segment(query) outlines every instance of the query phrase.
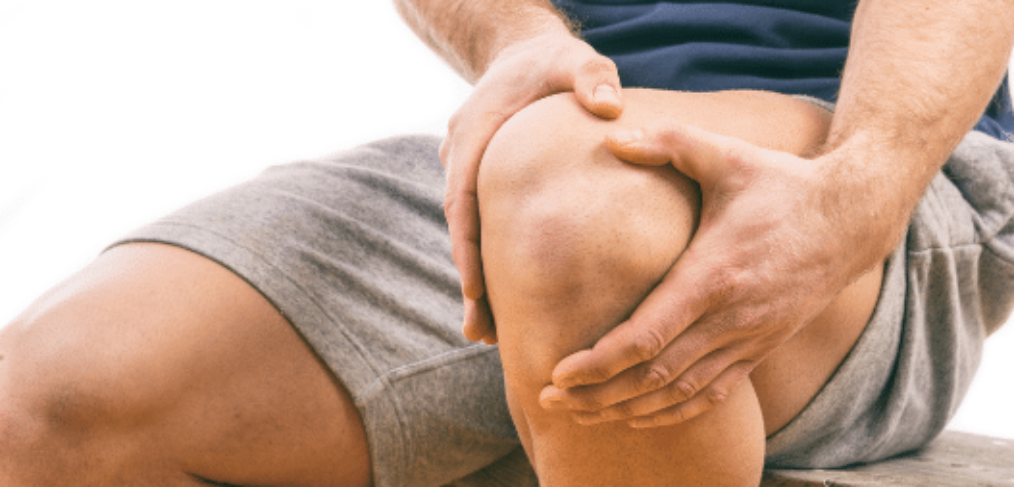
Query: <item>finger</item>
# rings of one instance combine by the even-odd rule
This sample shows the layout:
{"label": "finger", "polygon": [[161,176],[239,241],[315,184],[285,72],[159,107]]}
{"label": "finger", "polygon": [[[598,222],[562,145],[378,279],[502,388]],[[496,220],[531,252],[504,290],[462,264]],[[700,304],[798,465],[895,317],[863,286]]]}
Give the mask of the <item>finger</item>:
{"label": "finger", "polygon": [[475,342],[481,341],[491,345],[497,343],[497,337],[495,328],[487,300],[485,296],[477,300],[464,299],[465,318],[463,328],[463,333],[468,340]]}
{"label": "finger", "polygon": [[[543,390],[539,401],[545,409],[569,410],[590,412],[607,410],[614,406],[622,403],[626,409],[632,399],[648,396],[668,386],[692,364],[709,358],[696,356],[704,351],[710,336],[704,327],[693,326],[681,335],[655,359],[630,368],[600,384],[563,389],[550,385]],[[641,408],[636,411],[623,412],[620,416],[614,415],[609,419],[622,419],[649,413],[672,405],[674,401],[649,408]]]}
{"label": "finger", "polygon": [[721,387],[713,387],[713,381],[736,363],[735,358],[735,352],[728,350],[722,350],[711,354],[694,363],[693,367],[673,382],[651,393],[639,396],[597,412],[605,420],[631,419],[638,417],[649,416],[671,408],[676,405],[693,400],[704,391],[715,393],[723,391]]}
{"label": "finger", "polygon": [[449,136],[443,139],[440,146],[438,151],[441,164],[446,171],[448,165],[448,161],[450,150],[450,145],[451,137]]}
{"label": "finger", "polygon": [[[597,421],[610,421],[633,418],[654,413],[690,399],[707,385],[711,377],[716,376],[736,361],[737,353],[734,349],[726,348],[711,353],[692,362],[693,369],[699,371],[696,375],[687,375],[683,369],[670,369],[666,362],[649,363],[632,369],[602,385],[574,388],[564,391],[544,391],[545,404],[556,409],[566,409],[586,413],[595,413],[591,417],[598,417]],[[667,362],[683,367],[682,348],[691,351],[701,348],[698,344],[665,351],[671,360]],[[615,386],[624,375],[636,371],[635,376],[648,378],[649,388],[637,387],[635,380],[627,380],[623,385]],[[612,395],[607,391],[610,386],[616,387]],[[697,344],[704,339],[696,339]],[[681,335],[680,342],[685,341]]]}
{"label": "finger", "polygon": [[730,166],[748,158],[751,152],[760,152],[764,150],[739,139],[720,135],[695,127],[683,124],[671,119],[663,119],[638,130],[619,131],[607,136],[607,147],[618,157],[631,163],[649,165],[659,165],[668,162],[672,164],[680,171],[704,186],[712,186],[729,173]]}
{"label": "finger", "polygon": [[[692,242],[690,247],[632,314],[630,318],[603,336],[591,349],[577,352],[565,358],[553,370],[553,384],[562,389],[602,383],[633,366],[654,359],[677,337],[725,295],[726,291],[720,283],[706,273],[707,269],[699,262],[704,259],[695,258],[695,246]],[[696,356],[703,356],[707,351],[702,350]]]}
{"label": "finger", "polygon": [[606,145],[609,150],[620,159],[640,165],[658,166],[671,163],[672,155],[667,151],[647,150],[646,146],[642,141],[646,137],[642,129],[625,129],[608,134],[606,138]]}
{"label": "finger", "polygon": [[498,343],[498,336],[487,295],[483,295],[476,303],[478,312],[478,322],[485,331],[482,341],[489,345],[494,345]]}
{"label": "finger", "polygon": [[689,400],[646,416],[631,419],[628,423],[632,428],[646,428],[672,425],[687,421],[723,403],[742,383],[753,369],[754,364],[749,362],[738,362],[727,368],[704,389],[697,393]]}
{"label": "finger", "polygon": [[620,80],[615,63],[611,60],[603,56],[595,56],[581,64],[575,72],[572,84],[576,96],[584,107],[597,116],[608,119],[614,119],[620,116],[623,109]]}
{"label": "finger", "polygon": [[461,180],[451,183],[453,179],[467,179],[468,175],[455,177],[449,175],[448,191],[445,196],[444,209],[450,235],[452,259],[459,273],[462,284],[462,293],[467,299],[474,300],[479,298],[485,293],[481,257],[479,217],[477,196],[474,183]]}
{"label": "finger", "polygon": [[490,139],[506,117],[502,115],[480,116],[476,113],[485,113],[485,105],[474,106],[466,103],[467,108],[455,114],[449,124],[447,137],[441,147],[441,158],[447,172],[447,185],[444,202],[444,210],[449,229],[452,251],[452,258],[459,272],[464,296],[475,301],[484,294],[484,285],[480,249],[480,227],[477,194],[478,176],[481,158]]}

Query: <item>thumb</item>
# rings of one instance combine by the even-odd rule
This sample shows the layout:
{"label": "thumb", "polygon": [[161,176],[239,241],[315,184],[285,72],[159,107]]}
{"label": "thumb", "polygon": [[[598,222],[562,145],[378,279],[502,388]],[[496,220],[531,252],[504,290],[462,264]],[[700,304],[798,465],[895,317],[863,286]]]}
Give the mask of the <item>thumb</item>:
{"label": "thumb", "polygon": [[680,123],[672,119],[664,119],[651,124],[643,129],[618,131],[607,136],[606,141],[607,148],[620,159],[636,164],[645,165],[659,165],[670,163],[679,171],[698,182],[701,186],[710,187],[721,181],[727,173],[730,165],[742,160],[750,150],[761,150],[741,140],[716,134],[702,129]]}
{"label": "thumb", "polygon": [[597,54],[579,66],[574,75],[573,88],[576,96],[582,105],[592,113],[602,118],[613,119],[618,118],[623,109],[620,80],[615,63],[606,57]]}

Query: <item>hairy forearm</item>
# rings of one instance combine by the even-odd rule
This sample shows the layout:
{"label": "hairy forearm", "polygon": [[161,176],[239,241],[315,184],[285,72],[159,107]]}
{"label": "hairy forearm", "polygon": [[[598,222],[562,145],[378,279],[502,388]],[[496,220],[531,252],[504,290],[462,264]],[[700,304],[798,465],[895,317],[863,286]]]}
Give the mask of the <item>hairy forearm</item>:
{"label": "hairy forearm", "polygon": [[570,31],[570,26],[547,0],[394,0],[398,11],[415,33],[444,59],[467,80],[474,83],[484,72],[497,53],[514,42],[543,33],[555,31]]}
{"label": "hairy forearm", "polygon": [[868,206],[868,214],[856,215],[856,226],[882,222],[881,228],[893,228],[893,236],[869,235],[865,241],[880,241],[880,248],[870,249],[869,264],[880,260],[895,245],[919,197],[952,150],[980,116],[998,86],[1007,65],[1014,36],[1014,3],[1010,0],[970,0],[957,2],[942,0],[901,1],[897,0],[862,0],[856,14],[849,58],[844,72],[840,96],[825,149],[826,159],[838,165],[834,172],[843,197],[856,200],[837,207],[864,207],[862,200],[879,202]]}

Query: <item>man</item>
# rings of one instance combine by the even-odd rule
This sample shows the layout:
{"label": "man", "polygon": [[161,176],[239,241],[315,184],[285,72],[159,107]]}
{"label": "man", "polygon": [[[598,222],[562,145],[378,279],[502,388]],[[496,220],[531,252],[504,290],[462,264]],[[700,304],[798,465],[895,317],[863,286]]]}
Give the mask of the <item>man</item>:
{"label": "man", "polygon": [[[302,484],[365,483],[371,474],[378,485],[423,485],[457,478],[514,449],[499,406],[458,397],[448,384],[486,383],[496,352],[484,347],[467,348],[444,327],[424,328],[445,321],[459,303],[420,290],[456,294],[456,276],[447,271],[442,223],[432,207],[441,176],[433,167],[434,141],[403,139],[377,144],[328,163],[310,163],[268,173],[258,181],[200,204],[134,236],[133,240],[159,240],[210,255],[222,265],[177,248],[148,244],[121,244],[17,319],[3,336],[3,469],[5,485],[152,483]],[[704,184],[701,229],[676,269],[714,265],[715,259],[690,259],[707,248],[724,250],[711,255],[769,271],[759,279],[735,279],[736,288],[703,301],[732,316],[776,316],[791,329],[774,328],[775,339],[743,340],[730,333],[760,334],[730,318],[713,318],[731,332],[713,335],[729,342],[688,348],[696,358],[717,347],[733,351],[676,384],[719,391],[703,397],[735,397],[734,384],[775,347],[815,318],[841,289],[887,257],[914,201],[936,169],[893,167],[890,179],[849,164],[880,158],[940,163],[981,111],[997,83],[1011,35],[1002,25],[1007,6],[971,6],[936,17],[905,11],[907,21],[933,22],[934,39],[907,33],[929,28],[921,25],[882,27],[894,7],[868,3],[858,17],[857,32],[917,39],[919,46],[896,45],[850,65],[823,157],[851,155],[826,167],[850,169],[821,200],[838,220],[822,223],[819,230],[835,229],[831,246],[806,242],[806,229],[814,220],[804,207],[755,212],[805,220],[786,224],[792,246],[780,246],[777,235],[759,237],[764,246],[745,246],[733,218],[708,205],[718,200],[738,209],[732,196],[707,192],[724,186]],[[472,192],[478,183],[477,160],[503,120],[547,93],[573,89],[584,104],[607,116],[617,116],[619,89],[592,97],[601,75],[616,83],[608,64],[583,43],[573,40],[547,6],[492,8],[479,1],[427,10],[427,34],[455,46],[473,74],[486,72],[444,147],[451,177],[450,222],[454,236],[477,236]],[[642,137],[648,145],[613,144],[619,154],[643,162],[680,162],[683,153],[673,140],[703,140],[703,147],[727,147],[731,141],[682,131],[667,121]],[[607,357],[583,353],[564,363],[554,395],[589,379],[567,374],[605,364],[606,376],[633,364],[623,353],[625,337],[641,336],[632,324],[599,348]],[[457,244],[468,296],[473,299],[468,328],[471,337],[491,336],[492,328],[483,328],[476,252]],[[645,311],[640,314],[705,314],[700,305],[679,303],[688,287],[672,277],[646,304],[668,303],[675,311]],[[736,163],[765,182],[780,180],[761,164],[773,153],[738,145]],[[905,87],[929,85],[911,111],[905,100],[864,99],[868,91],[880,93],[899,77]],[[950,46],[969,23],[990,43],[944,53],[927,47]],[[757,264],[758,257],[734,255],[740,249],[786,248],[786,263]],[[681,170],[706,181],[718,157],[688,157]],[[914,149],[890,130],[902,124],[933,144]],[[888,53],[891,64],[918,62],[918,81],[904,78],[912,69],[874,70]],[[807,264],[827,260],[805,255],[809,248],[857,261],[830,263],[830,270]],[[932,76],[935,63],[918,61],[923,51],[946,59],[946,76]],[[677,335],[687,325],[664,320],[663,342]],[[798,289],[798,282],[776,284],[778,279],[803,279],[812,294],[784,297]],[[729,229],[732,237],[709,244],[707,228]],[[752,182],[730,195],[772,194]],[[777,300],[749,289],[751,282],[776,290]],[[818,270],[818,286],[791,266]],[[882,47],[857,34],[857,51]],[[632,396],[621,381],[609,403]],[[315,348],[315,356],[285,322],[287,318]],[[871,195],[886,179],[902,186]],[[427,451],[429,445],[455,444],[450,452]],[[869,213],[891,221],[866,227]],[[349,182],[339,190],[324,183],[333,179]],[[489,113],[499,114],[487,125],[476,122]],[[840,246],[868,243],[861,253]],[[728,363],[748,364],[723,375]],[[648,413],[662,424],[674,416]],[[728,283],[723,279],[696,278],[694,282]],[[735,342],[752,349],[745,352],[724,345]],[[689,417],[697,408],[680,410],[676,417]],[[930,127],[911,128],[913,116]],[[326,230],[315,230],[324,219],[334,224]],[[794,160],[778,155],[782,170]],[[315,201],[337,191],[326,206]],[[482,57],[499,52],[492,66]],[[782,308],[757,311],[758,303]],[[342,244],[323,253],[330,240]],[[461,452],[477,451],[467,463]],[[539,475],[555,475],[551,465]]]}

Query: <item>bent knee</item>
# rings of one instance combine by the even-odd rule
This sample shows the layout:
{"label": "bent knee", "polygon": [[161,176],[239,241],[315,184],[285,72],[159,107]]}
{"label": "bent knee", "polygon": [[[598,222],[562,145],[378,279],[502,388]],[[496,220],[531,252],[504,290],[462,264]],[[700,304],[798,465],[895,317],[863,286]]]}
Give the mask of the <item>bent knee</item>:
{"label": "bent knee", "polygon": [[[683,251],[696,225],[700,197],[696,185],[671,167],[642,167],[620,161],[601,145],[607,133],[619,126],[586,113],[571,95],[557,95],[535,103],[510,119],[489,145],[480,168],[479,194],[484,272],[506,366],[512,376],[532,386],[547,383],[553,367],[564,356],[592,345],[597,338],[623,320],[659,281]],[[627,107],[636,114],[637,105]]]}
{"label": "bent knee", "polygon": [[619,284],[660,277],[682,251],[696,225],[699,195],[695,184],[671,167],[643,167],[621,162],[602,145],[605,135],[620,125],[596,118],[581,108],[571,94],[548,97],[519,112],[502,127],[490,144],[482,162],[479,184],[483,253],[489,267],[509,266],[528,287],[539,294],[577,290],[583,281],[608,279]]}

